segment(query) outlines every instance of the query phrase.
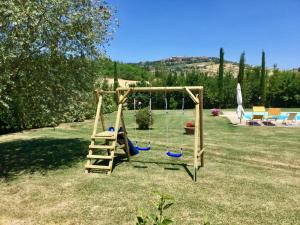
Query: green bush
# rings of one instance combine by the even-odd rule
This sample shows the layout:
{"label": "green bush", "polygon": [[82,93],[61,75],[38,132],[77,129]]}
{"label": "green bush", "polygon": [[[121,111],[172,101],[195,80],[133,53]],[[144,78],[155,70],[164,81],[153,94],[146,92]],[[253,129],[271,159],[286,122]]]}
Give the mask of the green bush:
{"label": "green bush", "polygon": [[171,97],[169,103],[169,108],[172,109],[177,109],[178,103],[173,97]]}
{"label": "green bush", "polygon": [[149,108],[142,108],[144,109],[141,109],[137,112],[136,117],[136,122],[138,125],[139,129],[149,129],[149,128],[153,123],[153,118],[150,113]]}

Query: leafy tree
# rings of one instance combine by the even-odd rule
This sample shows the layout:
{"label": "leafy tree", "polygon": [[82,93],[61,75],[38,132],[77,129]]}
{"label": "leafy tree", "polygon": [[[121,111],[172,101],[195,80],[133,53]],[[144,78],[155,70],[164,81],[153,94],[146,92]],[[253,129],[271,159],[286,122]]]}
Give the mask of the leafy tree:
{"label": "leafy tree", "polygon": [[265,53],[266,52],[262,51],[262,58],[261,67],[260,84],[260,91],[261,95],[260,96],[261,100],[261,104],[265,104],[266,100],[266,89],[265,84],[266,80],[266,76],[265,59]]}
{"label": "leafy tree", "polygon": [[[127,64],[120,62],[116,62],[118,71],[118,78],[120,78],[130,80],[136,80],[141,81],[142,79],[147,80],[151,80],[153,75],[147,69],[147,67],[141,67],[137,65],[133,64]],[[107,58],[101,58],[96,62],[97,66],[97,73],[101,76],[103,76],[113,78],[114,76],[114,62]]]}
{"label": "leafy tree", "polygon": [[223,88],[224,83],[223,85],[224,80],[223,82],[224,72],[224,52],[223,48],[220,48],[220,59],[219,70],[218,75],[219,73],[218,80],[218,87],[219,103],[219,107],[221,107],[223,102],[224,97]]}
{"label": "leafy tree", "polygon": [[239,82],[243,91],[244,72],[245,68],[245,52],[243,52],[240,57],[239,65],[238,80],[238,84]]}
{"label": "leafy tree", "polygon": [[102,55],[101,45],[109,41],[114,19],[112,11],[107,4],[99,0],[94,1],[52,0],[44,1],[3,1],[0,5],[1,32],[0,37],[0,71],[1,75],[0,98],[0,106],[1,110],[0,117],[1,130],[21,130],[27,128],[46,126],[51,126],[64,121],[78,121],[83,119],[89,107],[86,107],[90,102],[95,76],[95,65],[92,60]]}
{"label": "leafy tree", "polygon": [[273,73],[274,73],[269,79],[268,92],[267,92],[269,103],[271,106],[278,107],[299,107],[300,105],[300,74],[298,73],[287,71],[274,70]]}

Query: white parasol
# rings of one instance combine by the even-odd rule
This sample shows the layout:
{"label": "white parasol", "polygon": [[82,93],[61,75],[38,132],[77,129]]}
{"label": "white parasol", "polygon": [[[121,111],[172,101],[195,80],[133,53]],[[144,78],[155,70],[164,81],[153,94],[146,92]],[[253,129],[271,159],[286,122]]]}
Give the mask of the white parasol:
{"label": "white parasol", "polygon": [[242,96],[241,87],[239,83],[237,85],[237,105],[238,103],[237,111],[237,115],[240,120],[240,124],[242,119],[243,118],[244,112],[244,110],[242,104]]}

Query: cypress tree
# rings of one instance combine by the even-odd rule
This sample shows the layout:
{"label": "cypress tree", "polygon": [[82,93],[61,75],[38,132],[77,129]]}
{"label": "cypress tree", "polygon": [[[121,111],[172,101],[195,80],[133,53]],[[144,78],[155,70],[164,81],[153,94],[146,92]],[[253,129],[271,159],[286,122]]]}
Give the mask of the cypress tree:
{"label": "cypress tree", "polygon": [[266,73],[265,64],[265,53],[266,52],[262,51],[262,57],[261,68],[260,85],[260,90],[261,104],[265,104],[266,97],[265,88]]}
{"label": "cypress tree", "polygon": [[117,89],[119,85],[118,80],[117,66],[117,62],[114,62],[114,82],[113,87],[115,91]]}
{"label": "cypress tree", "polygon": [[219,70],[218,85],[219,93],[218,91],[219,96],[218,94],[219,100],[218,98],[219,106],[220,107],[222,106],[224,93],[223,92],[224,80],[223,82],[224,78],[224,52],[223,48],[220,48],[220,61]]}
{"label": "cypress tree", "polygon": [[239,65],[238,80],[238,84],[239,82],[243,91],[244,72],[245,68],[245,52],[243,52],[240,57]]}

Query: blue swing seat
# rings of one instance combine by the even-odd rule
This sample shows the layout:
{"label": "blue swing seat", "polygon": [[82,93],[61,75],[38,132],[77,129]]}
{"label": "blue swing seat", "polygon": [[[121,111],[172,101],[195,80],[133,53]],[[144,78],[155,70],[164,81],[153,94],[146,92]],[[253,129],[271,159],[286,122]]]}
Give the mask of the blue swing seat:
{"label": "blue swing seat", "polygon": [[169,151],[165,153],[167,154],[166,155],[170,157],[178,158],[182,156],[184,154],[180,153],[174,153]]}
{"label": "blue swing seat", "polygon": [[147,151],[151,150],[151,147],[150,146],[146,147],[142,147],[136,146],[136,149],[139,150],[143,151]]}

